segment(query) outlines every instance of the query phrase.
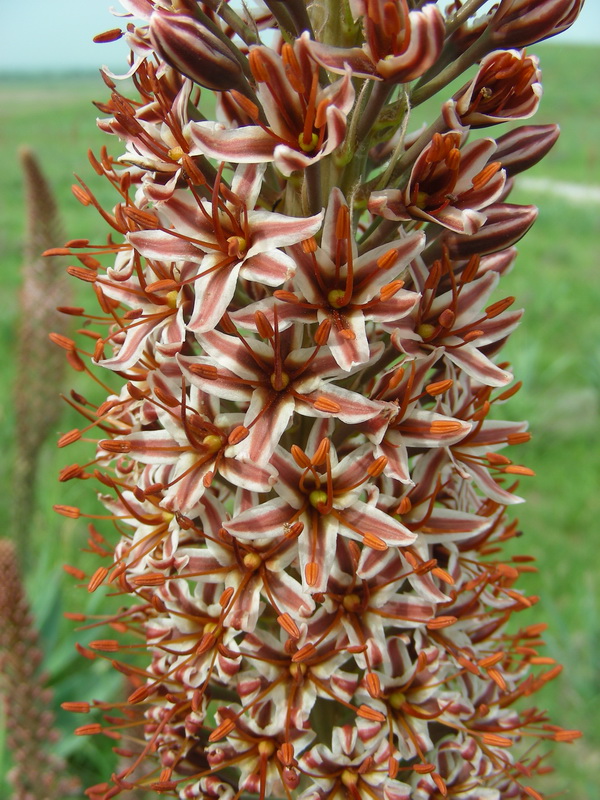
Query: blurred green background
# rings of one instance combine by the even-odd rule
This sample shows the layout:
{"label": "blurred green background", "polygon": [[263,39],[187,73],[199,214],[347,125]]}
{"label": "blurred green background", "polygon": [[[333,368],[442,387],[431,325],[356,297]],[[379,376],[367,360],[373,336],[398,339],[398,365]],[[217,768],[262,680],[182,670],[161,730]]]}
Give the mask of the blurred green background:
{"label": "blurred green background", "polygon": [[[521,587],[542,599],[535,607],[519,615],[518,624],[548,621],[546,653],[564,665],[564,673],[532,700],[549,711],[555,724],[582,730],[585,737],[570,745],[557,746],[549,761],[557,770],[540,785],[550,797],[563,793],[578,800],[595,800],[600,784],[600,731],[596,722],[600,709],[600,585],[596,574],[600,532],[600,425],[600,262],[600,47],[541,44],[532,50],[541,57],[545,92],[535,123],[560,122],[563,134],[547,158],[521,179],[510,201],[538,205],[541,213],[533,230],[520,244],[516,268],[502,283],[499,296],[514,295],[527,314],[503,353],[525,386],[502,410],[509,419],[528,419],[534,437],[515,457],[535,470],[538,477],[523,480],[522,492],[529,501],[516,509],[525,535],[509,545],[511,552],[527,553],[536,557],[539,573],[524,576]],[[77,204],[70,191],[74,171],[90,184],[100,201],[111,207],[113,199],[110,187],[94,175],[86,158],[88,147],[97,152],[106,139],[95,128],[96,111],[90,99],[105,100],[108,91],[98,76],[87,75],[0,77],[0,266],[1,274],[0,357],[3,392],[0,401],[0,518],[10,517],[15,412],[10,389],[16,376],[15,346],[24,228],[23,189],[17,154],[18,147],[26,143],[35,151],[58,198],[66,238],[85,237],[96,243],[106,238],[106,226],[94,210]],[[89,487],[76,481],[60,485],[55,477],[62,466],[90,456],[85,447],[56,450],[55,439],[80,422],[68,408],[42,453],[35,502],[31,510],[26,581],[33,609],[40,626],[62,737],[56,749],[69,758],[85,785],[105,779],[112,771],[109,741],[73,737],[72,728],[89,720],[61,712],[60,701],[113,697],[120,683],[107,662],[82,660],[74,652],[74,642],[95,636],[74,632],[74,624],[61,618],[63,610],[96,612],[103,598],[77,589],[60,566],[66,562],[94,570],[94,558],[81,552],[86,540],[86,522],[60,518],[51,511],[53,503],[76,504],[83,493],[87,508],[93,503]],[[0,745],[0,798],[9,794],[2,780],[9,762]],[[595,188],[595,192],[561,189],[561,181]],[[70,372],[65,386],[80,385],[80,376]]]}

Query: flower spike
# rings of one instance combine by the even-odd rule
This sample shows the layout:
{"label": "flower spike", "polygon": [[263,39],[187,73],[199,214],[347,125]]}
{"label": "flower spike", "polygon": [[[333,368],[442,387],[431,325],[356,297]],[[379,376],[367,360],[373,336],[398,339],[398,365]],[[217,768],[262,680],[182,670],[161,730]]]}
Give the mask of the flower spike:
{"label": "flower spike", "polygon": [[[510,618],[538,601],[523,590],[521,575],[534,569],[528,556],[510,556],[503,546],[520,532],[507,510],[522,502],[520,485],[533,475],[517,449],[531,437],[525,425],[495,411],[521,388],[499,351],[522,319],[513,296],[495,294],[538,210],[507,202],[517,175],[540,160],[557,140],[557,126],[528,124],[492,139],[495,125],[534,116],[542,93],[538,58],[517,49],[569,27],[582,5],[578,0],[502,0],[482,16],[481,4],[364,0],[231,3],[214,0],[121,0],[125,15],[135,19],[122,34],[132,50],[125,76],[103,75],[111,97],[99,105],[101,131],[119,141],[116,156],[90,154],[92,169],[115,193],[109,210],[81,180],[73,191],[77,201],[99,213],[112,231],[103,243],[76,238],[47,254],[73,256],[67,271],[89,290],[95,311],[64,301],[62,312],[83,322],[77,334],[52,333],[49,339],[71,366],[106,392],[99,404],[74,391],[66,400],[84,419],[58,438],[59,448],[88,445],[90,457],[62,468],[59,480],[94,482],[104,513],[60,502],[54,510],[71,520],[89,519],[87,549],[90,563],[64,568],[87,592],[118,594],[120,609],[85,626],[111,626],[77,649],[86,659],[109,662],[129,683],[124,702],[69,700],[64,709],[91,715],[76,734],[113,738],[121,769],[86,791],[91,800],[106,800],[138,789],[185,800],[435,800],[504,800],[541,796],[530,784],[547,769],[539,754],[519,742],[572,741],[579,733],[550,724],[543,712],[515,704],[558,676],[561,668],[541,652],[540,623],[517,629]],[[435,121],[416,131],[411,108],[435,94]],[[448,84],[477,62],[473,74],[450,90]],[[106,42],[122,35],[117,27],[98,38]],[[127,94],[119,88],[122,76],[132,79]]]}

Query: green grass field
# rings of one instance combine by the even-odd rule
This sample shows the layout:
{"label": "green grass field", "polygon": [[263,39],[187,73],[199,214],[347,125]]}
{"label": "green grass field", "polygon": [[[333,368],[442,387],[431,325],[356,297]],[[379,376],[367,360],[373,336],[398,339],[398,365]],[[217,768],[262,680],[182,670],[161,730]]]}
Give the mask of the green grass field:
{"label": "green grass field", "polygon": [[[510,545],[512,551],[535,555],[540,570],[522,582],[528,593],[541,595],[539,604],[520,615],[519,624],[548,621],[546,653],[564,665],[563,675],[534,700],[549,710],[555,723],[584,731],[584,738],[572,745],[557,747],[550,759],[557,772],[545,780],[548,796],[567,795],[578,800],[595,800],[600,782],[600,732],[595,722],[600,711],[600,585],[596,573],[596,548],[600,547],[600,493],[596,490],[600,477],[600,284],[599,267],[600,203],[567,200],[559,195],[517,187],[510,201],[540,205],[540,217],[532,232],[520,243],[516,268],[501,287],[502,296],[514,294],[527,311],[523,322],[504,351],[525,388],[503,408],[508,418],[529,420],[534,440],[522,448],[520,459],[538,473],[536,478],[525,479],[522,489],[529,502],[517,509],[524,535]],[[113,198],[89,167],[86,152],[89,146],[97,152],[104,139],[95,128],[96,110],[89,100],[105,98],[107,90],[98,76],[0,77],[0,240],[3,312],[0,318],[0,354],[4,392],[0,405],[0,447],[4,455],[0,463],[0,515],[8,519],[14,416],[9,390],[15,373],[13,359],[24,218],[17,148],[24,143],[35,149],[59,199],[67,238],[84,237],[100,242],[107,232],[96,213],[77,204],[70,192],[73,171],[90,181],[99,198],[109,205]],[[57,469],[78,459],[79,453],[59,451],[50,440],[42,455],[37,501],[31,512],[31,552],[27,582],[36,616],[40,622],[56,702],[106,697],[119,686],[108,664],[83,662],[74,656],[72,624],[61,619],[63,609],[96,610],[103,598],[76,591],[60,567],[64,561],[89,567],[92,558],[79,553],[85,542],[85,524],[56,517],[51,510],[52,503],[77,504],[77,493],[87,489],[86,484],[57,484]],[[560,122],[563,135],[550,155],[527,175],[600,186],[600,90],[593,77],[600,69],[600,49],[546,44],[531,49],[540,56],[546,90],[536,123]],[[59,752],[70,756],[84,783],[102,780],[111,770],[106,748],[96,752],[96,741],[76,739],[69,733],[79,721],[60,711],[58,721],[64,735]],[[76,417],[66,412],[56,434],[78,425]],[[2,781],[3,768],[0,755],[0,796],[7,796]]]}

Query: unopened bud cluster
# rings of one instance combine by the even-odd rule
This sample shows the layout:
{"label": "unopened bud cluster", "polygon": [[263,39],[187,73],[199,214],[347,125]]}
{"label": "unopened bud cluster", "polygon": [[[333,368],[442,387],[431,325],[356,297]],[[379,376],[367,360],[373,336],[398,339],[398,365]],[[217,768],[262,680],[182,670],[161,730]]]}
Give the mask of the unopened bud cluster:
{"label": "unopened bud cluster", "polygon": [[[536,208],[508,203],[514,176],[538,162],[558,138],[557,126],[525,124],[495,138],[479,129],[532,117],[542,94],[538,58],[519,49],[561,31],[573,22],[583,2],[503,0],[484,15],[477,3],[410,3],[405,0],[300,0],[242,3],[151,0],[121,0],[135,20],[126,26],[133,89],[118,91],[119,76],[103,73],[111,92],[98,125],[114,138],[119,157],[89,155],[93,168],[115,188],[115,206],[104,210],[83,181],[73,191],[82,204],[96,206],[111,230],[105,244],[74,239],[58,251],[78,258],[68,271],[94,289],[95,309],[62,308],[82,321],[81,342],[55,335],[73,368],[119,388],[99,405],[75,392],[70,400],[87,421],[58,440],[62,447],[97,433],[89,463],[65,466],[60,480],[95,480],[113,530],[90,525],[89,547],[102,560],[89,575],[69,567],[93,592],[103,585],[123,598],[120,612],[106,617],[113,631],[81,651],[87,658],[107,658],[132,681],[127,704],[96,703],[96,716],[76,732],[110,736],[128,765],[87,792],[91,800],[106,800],[136,787],[179,798],[338,800],[488,800],[540,798],[533,776],[547,769],[531,740],[572,740],[578,734],[555,726],[525,700],[561,670],[538,651],[543,624],[506,627],[510,617],[536,603],[519,588],[520,574],[533,569],[527,556],[504,557],[501,545],[517,532],[505,509],[521,502],[516,485],[531,473],[514,450],[529,439],[526,424],[504,420],[500,407],[520,388],[498,351],[522,318],[511,298],[496,294],[497,285],[516,260],[515,244],[535,221]],[[415,131],[411,109],[428,100],[431,124]],[[466,71],[463,86],[452,95],[446,86]],[[68,517],[86,516],[75,506],[56,507]],[[68,707],[87,714],[94,706],[76,701]]]}

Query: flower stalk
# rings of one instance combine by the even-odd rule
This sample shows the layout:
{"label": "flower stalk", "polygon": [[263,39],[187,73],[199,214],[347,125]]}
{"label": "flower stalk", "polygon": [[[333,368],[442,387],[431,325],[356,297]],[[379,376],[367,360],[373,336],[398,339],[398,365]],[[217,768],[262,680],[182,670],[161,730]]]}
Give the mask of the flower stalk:
{"label": "flower stalk", "polygon": [[11,541],[0,538],[0,700],[3,705],[8,749],[11,755],[12,765],[7,777],[13,789],[12,800],[29,800],[34,797],[43,797],[49,800],[60,800],[67,796],[73,796],[80,788],[76,780],[70,779],[66,773],[64,760],[50,751],[58,738],[58,732],[54,727],[54,716],[49,706],[52,692],[43,686],[46,679],[40,670],[42,656],[19,571],[16,549]]}
{"label": "flower stalk", "polygon": [[[83,437],[96,443],[88,463],[66,466],[60,480],[95,480],[106,513],[92,515],[72,506],[55,507],[63,516],[90,518],[89,547],[98,557],[86,579],[90,593],[104,587],[124,598],[121,611],[104,619],[113,631],[81,650],[86,658],[105,658],[129,677],[133,687],[127,703],[72,703],[73,710],[96,713],[77,733],[112,737],[125,766],[87,793],[90,800],[106,800],[137,788],[174,797],[276,800],[482,800],[542,797],[530,783],[547,768],[532,743],[574,740],[579,734],[553,725],[525,700],[559,674],[560,667],[540,653],[543,625],[508,626],[511,616],[536,605],[519,584],[531,567],[529,556],[506,556],[502,546],[518,532],[508,508],[521,503],[518,483],[532,475],[515,450],[529,439],[526,423],[504,420],[497,410],[520,388],[499,352],[523,313],[496,289],[516,258],[515,244],[535,220],[536,208],[507,203],[515,175],[540,160],[557,138],[556,126],[522,125],[499,137],[473,137],[473,130],[533,117],[542,95],[538,60],[518,49],[570,26],[583,3],[504,2],[482,16],[479,2],[443,4],[389,0],[235,4],[128,0],[123,6],[141,22],[127,27],[135,101],[118,90],[119,76],[105,76],[112,91],[99,126],[118,140],[119,156],[91,156],[92,166],[115,190],[115,207],[105,211],[83,182],[74,189],[79,202],[96,207],[113,230],[105,244],[74,240],[53,251],[79,260],[68,271],[94,288],[95,310],[63,309],[85,322],[85,343],[53,336],[79,370],[115,387],[99,405],[77,393],[70,402],[85,417],[82,427],[62,434],[62,448]],[[411,129],[411,108],[437,96],[433,122],[422,131]],[[478,63],[452,97],[444,96],[447,83]]]}
{"label": "flower stalk", "polygon": [[36,492],[38,462],[41,448],[56,427],[62,410],[56,388],[68,373],[63,357],[47,338],[49,327],[66,335],[69,321],[57,311],[56,305],[70,303],[71,290],[63,270],[63,260],[59,257],[44,259],[41,255],[43,251],[60,243],[64,236],[54,196],[34,153],[24,146],[19,153],[25,184],[26,219],[22,274],[23,283],[19,299],[19,322],[16,340],[16,359],[17,371],[13,392],[16,415],[15,421],[16,455],[13,472],[11,533],[18,545],[21,564],[28,563],[31,554],[30,533],[32,526],[31,510]]}

